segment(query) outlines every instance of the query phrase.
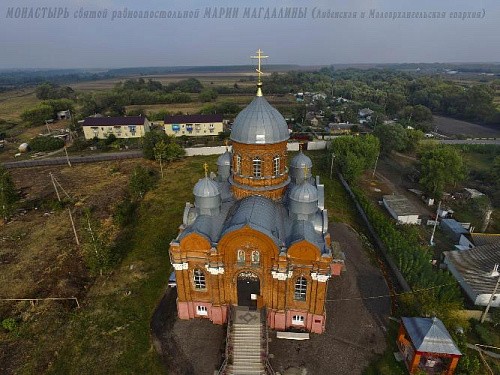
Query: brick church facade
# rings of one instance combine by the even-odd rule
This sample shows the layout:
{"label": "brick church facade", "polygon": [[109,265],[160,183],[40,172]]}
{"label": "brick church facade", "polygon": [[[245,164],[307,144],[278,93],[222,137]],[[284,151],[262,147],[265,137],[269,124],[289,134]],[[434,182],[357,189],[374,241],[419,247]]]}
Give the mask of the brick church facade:
{"label": "brick church facade", "polygon": [[268,327],[278,330],[296,328],[322,334],[325,328],[325,302],[328,279],[339,274],[344,267],[342,253],[334,251],[328,228],[327,212],[324,206],[324,186],[311,175],[312,161],[301,152],[287,165],[287,144],[289,133],[284,117],[263,98],[260,79],[256,97],[235,119],[231,133],[232,149],[219,157],[217,176],[201,178],[194,188],[195,204],[187,203],[179,235],[170,244],[169,254],[176,276],[178,296],[177,305],[179,319],[207,318],[216,324],[224,324],[227,320],[230,306],[247,306],[252,309],[266,309]]}

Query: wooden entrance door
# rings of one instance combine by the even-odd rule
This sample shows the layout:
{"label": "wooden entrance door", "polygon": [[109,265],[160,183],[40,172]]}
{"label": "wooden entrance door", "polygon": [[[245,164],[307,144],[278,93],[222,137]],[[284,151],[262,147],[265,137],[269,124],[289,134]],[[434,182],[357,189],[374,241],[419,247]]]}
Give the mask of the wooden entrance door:
{"label": "wooden entrance door", "polygon": [[257,275],[251,272],[243,272],[238,275],[237,282],[238,306],[247,306],[253,309],[257,309],[257,298],[260,293],[260,281]]}

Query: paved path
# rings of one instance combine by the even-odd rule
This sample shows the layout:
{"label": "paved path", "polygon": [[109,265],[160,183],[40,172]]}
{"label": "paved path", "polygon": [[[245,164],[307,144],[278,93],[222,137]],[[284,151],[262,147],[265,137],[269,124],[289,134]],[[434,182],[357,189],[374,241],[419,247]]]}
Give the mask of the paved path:
{"label": "paved path", "polygon": [[440,140],[439,142],[442,144],[458,145],[462,144],[475,145],[500,145],[500,139],[466,139],[464,140]]}
{"label": "paved path", "polygon": [[[143,157],[142,151],[128,151],[109,153],[103,153],[91,155],[79,156],[70,156],[69,159],[72,164],[98,162],[116,160],[139,158]],[[3,166],[8,169],[55,165],[64,165],[68,163],[66,157],[53,157],[49,158],[8,162],[3,163]]]}
{"label": "paved path", "polygon": [[273,368],[283,374],[294,368],[306,369],[308,375],[321,375],[325,374],[346,375],[361,374],[363,370],[378,353],[382,353],[386,348],[385,328],[391,307],[390,298],[363,300],[359,298],[389,294],[389,290],[380,270],[372,263],[364,249],[358,235],[345,224],[335,223],[329,228],[334,241],[338,241],[346,255],[347,271],[340,276],[330,280],[328,293],[326,333],[319,335],[312,335],[310,340],[296,341],[277,339],[275,333],[270,335],[273,341],[269,344],[270,354],[275,356],[270,361]]}

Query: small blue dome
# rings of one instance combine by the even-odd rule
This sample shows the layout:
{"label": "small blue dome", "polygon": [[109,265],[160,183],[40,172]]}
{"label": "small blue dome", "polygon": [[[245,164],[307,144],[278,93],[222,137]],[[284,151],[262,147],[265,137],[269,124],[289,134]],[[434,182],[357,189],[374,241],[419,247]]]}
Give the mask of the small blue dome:
{"label": "small blue dome", "polygon": [[299,154],[294,157],[291,161],[290,166],[291,168],[302,169],[308,168],[310,172],[312,167],[312,163],[311,159],[300,151]]}
{"label": "small blue dome", "polygon": [[220,155],[218,159],[217,160],[217,165],[220,166],[231,166],[232,156],[230,152],[226,150],[226,151],[224,154]]}
{"label": "small blue dome", "polygon": [[318,193],[317,188],[305,180],[304,182],[298,185],[294,186],[290,194],[289,198],[295,202],[306,203],[318,202]]}
{"label": "small blue dome", "polygon": [[193,192],[193,194],[197,197],[214,197],[221,194],[220,193],[219,188],[216,182],[215,182],[211,179],[207,177],[204,178],[199,180],[194,187]]}

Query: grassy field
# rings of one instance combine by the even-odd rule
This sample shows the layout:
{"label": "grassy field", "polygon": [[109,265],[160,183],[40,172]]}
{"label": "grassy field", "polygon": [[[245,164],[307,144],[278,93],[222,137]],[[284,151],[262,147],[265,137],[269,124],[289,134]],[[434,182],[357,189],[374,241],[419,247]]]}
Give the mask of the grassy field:
{"label": "grassy field", "polygon": [[21,113],[28,108],[33,106],[40,102],[40,100],[36,98],[33,88],[28,89],[16,90],[6,92],[0,94],[0,119],[4,120],[9,121],[19,122]]}
{"label": "grassy field", "polygon": [[157,75],[147,75],[116,78],[105,80],[92,81],[75,83],[70,85],[74,90],[83,91],[99,91],[111,89],[119,82],[128,79],[135,79],[142,78],[146,80],[151,79],[166,84],[190,78],[197,78],[205,87],[216,86],[233,86],[236,82],[240,87],[253,86],[256,84],[249,81],[241,80],[254,75],[253,71],[248,73],[227,73],[195,74],[179,74]]}

